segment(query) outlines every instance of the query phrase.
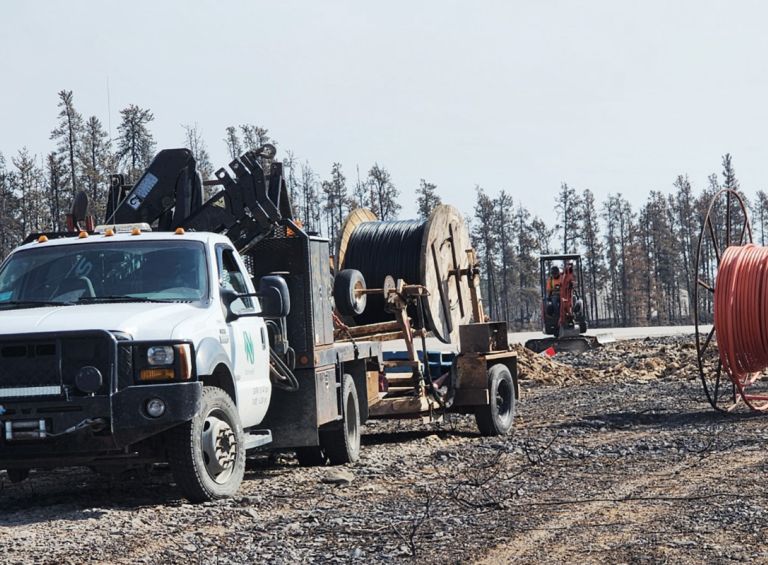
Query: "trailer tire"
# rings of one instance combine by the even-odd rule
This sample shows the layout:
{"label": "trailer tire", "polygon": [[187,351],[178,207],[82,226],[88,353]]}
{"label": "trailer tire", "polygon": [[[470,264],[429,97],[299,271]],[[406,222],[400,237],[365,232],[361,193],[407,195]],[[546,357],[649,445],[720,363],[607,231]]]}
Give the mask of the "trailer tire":
{"label": "trailer tire", "polygon": [[305,467],[310,467],[325,466],[328,460],[328,458],[324,450],[318,446],[311,447],[310,445],[306,447],[300,447],[295,449],[296,458],[300,466]]}
{"label": "trailer tire", "polygon": [[344,374],[342,381],[342,421],[329,429],[321,430],[321,449],[326,453],[331,464],[338,465],[355,462],[359,459],[360,447],[360,416],[358,396],[353,379],[349,374]]}
{"label": "trailer tire", "polygon": [[230,396],[220,388],[207,386],[202,391],[200,409],[192,420],[170,430],[165,437],[169,461],[174,479],[185,497],[194,503],[203,502],[230,497],[238,491],[244,475],[246,456],[244,445],[244,433],[236,407]]}
{"label": "trailer tire", "polygon": [[335,307],[340,314],[347,316],[355,316],[363,313],[365,309],[367,301],[367,294],[358,294],[357,291],[366,289],[365,279],[360,271],[353,269],[344,269],[336,274],[333,283],[333,298]]}
{"label": "trailer tire", "polygon": [[497,436],[509,434],[513,426],[515,414],[516,400],[514,381],[508,368],[502,364],[495,364],[488,371],[489,405],[478,407],[475,412],[475,420],[482,436]]}

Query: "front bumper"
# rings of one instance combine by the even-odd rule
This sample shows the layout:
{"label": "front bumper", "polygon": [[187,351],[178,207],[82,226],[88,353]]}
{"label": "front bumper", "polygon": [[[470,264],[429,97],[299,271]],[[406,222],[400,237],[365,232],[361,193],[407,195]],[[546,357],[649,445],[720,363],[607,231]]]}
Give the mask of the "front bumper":
{"label": "front bumper", "polygon": [[[92,395],[75,394],[74,389],[67,384],[67,374],[62,370],[57,377],[66,393],[58,396],[23,398],[0,398],[0,469],[19,468],[50,467],[87,464],[101,459],[135,457],[137,452],[131,446],[192,419],[199,409],[203,383],[197,381],[194,365],[191,380],[180,382],[134,384],[133,376],[127,373],[136,371],[135,363],[124,363],[118,355],[118,346],[124,349],[147,344],[125,340],[118,341],[112,338],[108,359],[104,359],[105,382],[102,390]],[[146,405],[150,399],[159,399],[165,404],[165,411],[158,418],[147,414]],[[2,337],[0,337],[0,357],[3,351]],[[175,341],[160,344],[178,344],[186,342]]]}
{"label": "front bumper", "polygon": [[[6,414],[0,417],[3,432],[0,438],[0,468],[59,466],[81,463],[100,458],[128,453],[126,448],[143,440],[190,420],[199,409],[202,387],[200,382],[132,386],[107,397],[91,397],[60,401],[37,402],[29,401],[3,404]],[[8,423],[43,420],[48,434],[54,436],[41,439],[23,440],[10,440],[4,432]],[[145,409],[146,401],[156,397],[165,403],[166,409],[162,416],[155,418],[149,416]],[[103,420],[105,425],[79,429],[70,433],[65,432],[88,420],[94,421]]]}

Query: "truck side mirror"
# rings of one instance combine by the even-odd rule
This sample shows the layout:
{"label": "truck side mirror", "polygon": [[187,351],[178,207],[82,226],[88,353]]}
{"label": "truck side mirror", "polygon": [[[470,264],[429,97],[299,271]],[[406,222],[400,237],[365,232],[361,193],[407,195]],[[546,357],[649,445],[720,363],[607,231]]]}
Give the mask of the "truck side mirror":
{"label": "truck side mirror", "polygon": [[220,286],[220,297],[226,313],[225,319],[228,324],[239,317],[238,313],[234,312],[232,309],[232,304],[241,296],[231,288]]}
{"label": "truck side mirror", "polygon": [[[290,311],[290,297],[287,284],[281,276],[271,275],[262,277],[259,283],[259,292],[239,294],[231,288],[225,287],[220,288],[221,301],[226,310],[226,322],[228,323],[241,317],[250,317],[255,316],[278,319],[286,317]],[[246,297],[255,297],[259,299],[262,312],[237,312],[232,310],[232,304],[237,300]]]}
{"label": "truck side mirror", "polygon": [[261,316],[269,318],[283,318],[289,315],[290,309],[290,296],[286,281],[283,277],[276,275],[269,275],[261,278],[259,282],[259,290],[258,294],[261,305]]}

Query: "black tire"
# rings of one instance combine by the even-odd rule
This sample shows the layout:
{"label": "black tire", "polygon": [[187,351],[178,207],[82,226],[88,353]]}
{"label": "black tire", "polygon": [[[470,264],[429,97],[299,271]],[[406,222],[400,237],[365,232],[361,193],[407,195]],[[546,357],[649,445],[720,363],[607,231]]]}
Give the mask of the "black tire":
{"label": "black tire", "polygon": [[516,396],[513,378],[508,368],[502,364],[495,364],[488,370],[489,405],[480,407],[475,412],[476,423],[482,436],[498,436],[507,434],[513,429],[516,404]]}
{"label": "black tire", "polygon": [[586,333],[588,330],[588,324],[586,320],[583,320],[579,322],[579,329],[580,333]]}
{"label": "black tire", "polygon": [[14,484],[22,482],[28,478],[30,473],[30,469],[26,468],[15,468],[13,469],[9,469],[6,471],[8,475],[9,481]]}
{"label": "black tire", "polygon": [[324,450],[318,446],[313,447],[304,447],[296,448],[295,452],[297,461],[298,461],[300,466],[305,467],[325,466],[328,462],[328,458]]}
{"label": "black tire", "polygon": [[358,294],[357,291],[366,289],[364,277],[360,271],[352,269],[345,269],[336,274],[333,284],[333,297],[335,306],[338,312],[346,316],[354,316],[362,314],[365,309],[367,302],[367,294]]}
{"label": "black tire", "polygon": [[342,381],[342,419],[340,423],[334,423],[330,429],[321,430],[321,446],[332,465],[338,465],[355,462],[359,459],[360,447],[360,415],[357,391],[351,375],[345,374]]}
{"label": "black tire", "polygon": [[238,491],[244,475],[246,456],[244,445],[244,434],[235,404],[226,392],[216,387],[203,387],[200,409],[192,420],[167,432],[166,441],[169,462],[175,481],[186,498],[195,503],[230,497]]}

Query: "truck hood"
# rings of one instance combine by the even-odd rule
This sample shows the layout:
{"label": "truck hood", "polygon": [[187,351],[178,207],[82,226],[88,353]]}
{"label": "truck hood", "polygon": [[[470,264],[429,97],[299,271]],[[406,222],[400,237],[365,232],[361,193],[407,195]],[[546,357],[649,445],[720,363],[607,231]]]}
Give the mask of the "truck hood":
{"label": "truck hood", "polygon": [[210,316],[209,309],[199,304],[177,303],[110,303],[28,308],[9,310],[0,310],[0,335],[46,332],[55,332],[102,329],[125,332],[135,340],[158,339],[174,339],[178,337],[175,333],[180,324],[196,326],[205,323]]}

